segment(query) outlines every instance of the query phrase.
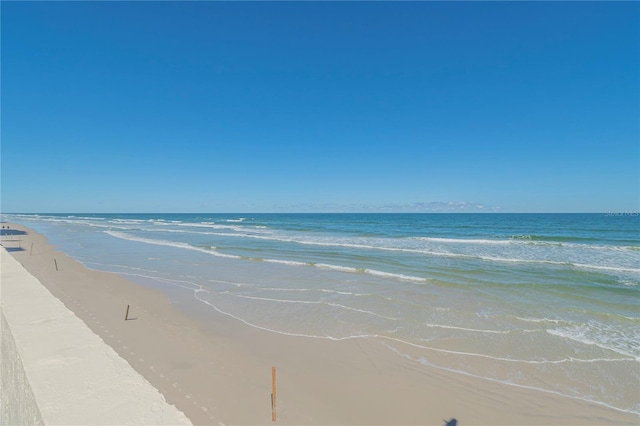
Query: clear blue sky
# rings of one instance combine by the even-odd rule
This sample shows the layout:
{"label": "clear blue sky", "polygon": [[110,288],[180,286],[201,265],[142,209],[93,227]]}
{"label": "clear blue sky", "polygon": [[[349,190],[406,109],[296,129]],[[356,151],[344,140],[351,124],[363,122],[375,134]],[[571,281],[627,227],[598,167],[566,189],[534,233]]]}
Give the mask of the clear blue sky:
{"label": "clear blue sky", "polygon": [[2,212],[251,212],[274,211],[456,211],[573,212],[638,211],[640,207],[640,56],[640,2],[239,2],[1,2]]}

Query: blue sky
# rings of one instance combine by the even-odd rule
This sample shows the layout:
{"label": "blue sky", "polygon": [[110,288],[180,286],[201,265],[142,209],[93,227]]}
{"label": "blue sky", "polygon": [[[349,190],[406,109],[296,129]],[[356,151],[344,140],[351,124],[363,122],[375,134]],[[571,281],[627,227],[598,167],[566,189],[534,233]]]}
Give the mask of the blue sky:
{"label": "blue sky", "polygon": [[587,212],[640,210],[639,2],[187,2],[1,2],[2,212],[167,212],[436,211]]}

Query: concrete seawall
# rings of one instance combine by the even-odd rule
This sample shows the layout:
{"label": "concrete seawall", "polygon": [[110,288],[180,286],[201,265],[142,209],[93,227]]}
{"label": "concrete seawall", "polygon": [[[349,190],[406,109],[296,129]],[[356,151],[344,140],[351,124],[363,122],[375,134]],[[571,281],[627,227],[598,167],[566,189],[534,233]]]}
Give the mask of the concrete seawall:
{"label": "concrete seawall", "polygon": [[12,425],[62,424],[69,425],[158,424],[192,424],[181,411],[166,402],[164,396],[156,389],[55,297],[15,259],[1,248],[0,302],[2,309],[2,392],[1,424]]}
{"label": "concrete seawall", "polygon": [[1,373],[0,404],[0,425],[44,425],[43,421],[24,368],[19,352],[5,316],[0,310],[1,323],[0,328],[0,363]]}

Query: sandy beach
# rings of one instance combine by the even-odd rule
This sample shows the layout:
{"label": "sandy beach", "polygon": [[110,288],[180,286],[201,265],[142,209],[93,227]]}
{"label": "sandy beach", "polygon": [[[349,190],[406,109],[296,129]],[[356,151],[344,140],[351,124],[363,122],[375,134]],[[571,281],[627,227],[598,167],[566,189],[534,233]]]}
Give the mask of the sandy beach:
{"label": "sandy beach", "polygon": [[[418,368],[410,361],[403,362],[382,343],[364,338],[336,341],[288,336],[258,330],[211,310],[188,295],[175,291],[169,294],[133,283],[118,275],[89,269],[49,245],[45,237],[19,225],[9,224],[12,229],[25,231],[18,242],[4,238],[3,243],[12,255],[56,297],[137,371],[195,424],[272,424],[271,390],[272,366],[277,368],[277,424],[379,424],[398,425],[407,424],[442,425],[446,423],[464,425],[577,425],[638,424],[638,416],[576,399],[504,384],[434,368]],[[124,321],[128,305],[129,319]]]}

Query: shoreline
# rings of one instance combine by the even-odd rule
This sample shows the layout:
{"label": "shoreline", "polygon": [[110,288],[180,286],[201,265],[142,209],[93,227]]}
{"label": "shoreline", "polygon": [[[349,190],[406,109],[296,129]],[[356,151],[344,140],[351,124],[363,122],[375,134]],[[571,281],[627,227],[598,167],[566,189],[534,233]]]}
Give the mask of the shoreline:
{"label": "shoreline", "polygon": [[[52,247],[44,237],[25,227],[10,223],[11,228],[26,231],[20,243],[23,250],[10,252],[33,275],[97,334],[195,424],[271,424],[271,366],[278,370],[278,424],[425,424],[442,425],[444,420],[455,419],[465,424],[637,424],[638,416],[581,400],[513,386],[404,361],[382,344],[366,338],[337,341],[288,336],[255,329],[214,311],[204,304],[188,298],[170,297],[163,292],[134,283],[116,274],[89,269]],[[130,321],[124,321],[126,305],[130,305]]]}

